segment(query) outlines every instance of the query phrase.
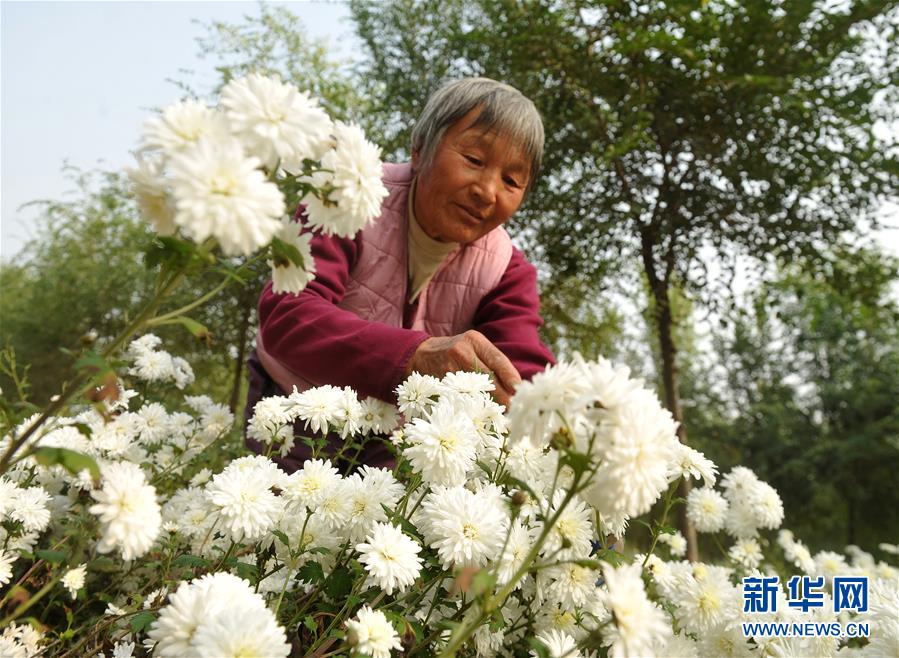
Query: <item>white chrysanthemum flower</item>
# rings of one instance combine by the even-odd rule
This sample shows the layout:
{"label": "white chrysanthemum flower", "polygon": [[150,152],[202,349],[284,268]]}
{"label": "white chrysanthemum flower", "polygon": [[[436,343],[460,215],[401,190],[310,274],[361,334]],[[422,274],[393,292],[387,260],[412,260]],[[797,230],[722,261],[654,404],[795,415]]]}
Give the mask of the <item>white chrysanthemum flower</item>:
{"label": "white chrysanthemum flower", "polygon": [[293,438],[294,433],[292,424],[294,416],[290,409],[292,405],[287,398],[279,396],[272,396],[258,400],[253,409],[253,415],[248,423],[247,432],[248,437],[269,445],[273,442],[281,443]]}
{"label": "white chrysanthemum flower", "polygon": [[783,503],[777,491],[767,483],[760,481],[752,490],[750,496],[750,507],[754,513],[759,528],[776,529],[781,525],[784,515]]}
{"label": "white chrysanthemum flower", "polygon": [[444,568],[450,569],[454,566],[482,566],[498,557],[502,549],[509,521],[505,512],[487,495],[474,493],[460,486],[450,488],[436,487],[424,500],[416,516],[413,520],[422,532],[427,544],[437,551]]}
{"label": "white chrysanthemum flower", "polygon": [[815,574],[825,576],[827,582],[831,582],[834,577],[846,574],[849,570],[849,567],[844,556],[832,551],[821,551],[813,557],[815,565]]}
{"label": "white chrysanthemum flower", "polygon": [[206,487],[206,496],[219,514],[223,528],[227,530],[235,541],[249,540],[254,541],[259,540],[274,527],[284,503],[271,490],[271,481],[265,477],[261,477],[256,469],[237,469],[230,466],[215,476]]}
{"label": "white chrysanthemum flower", "polygon": [[723,623],[738,608],[740,594],[736,587],[729,582],[727,569],[698,564],[693,567],[693,577],[687,580],[685,585],[671,592],[671,600],[677,606],[676,616],[681,627],[698,636]]}
{"label": "white chrysanthemum flower", "polygon": [[687,498],[687,516],[699,532],[719,532],[724,526],[728,510],[728,502],[721,494],[709,487],[693,488]]}
{"label": "white chrysanthemum flower", "polygon": [[266,167],[270,169],[280,162],[281,169],[295,173],[301,170],[304,159],[319,160],[330,145],[332,123],[326,112],[319,106],[317,99],[289,84],[283,84],[278,76],[266,77],[254,73],[229,82],[223,89],[220,102],[225,109],[233,131],[241,140],[249,152],[259,158]]}
{"label": "white chrysanthemum flower", "polygon": [[430,375],[424,375],[413,371],[407,379],[396,388],[399,411],[409,419],[421,416],[428,412],[436,403],[439,395],[444,391],[440,380]]}
{"label": "white chrysanthemum flower", "polygon": [[563,609],[573,611],[586,605],[596,594],[596,582],[599,574],[591,569],[571,562],[547,569],[547,574],[552,578],[546,590],[546,596],[551,602],[556,603]]}
{"label": "white chrysanthemum flower", "polygon": [[360,417],[360,432],[364,434],[387,434],[393,431],[396,427],[399,420],[396,407],[393,405],[373,397],[369,397],[361,401],[362,407]]}
{"label": "white chrysanthemum flower", "polygon": [[225,139],[229,136],[227,120],[221,113],[195,100],[186,100],[167,106],[160,115],[152,117],[145,122],[141,150],[152,150],[159,149],[169,156],[182,152],[194,145],[202,138]]}
{"label": "white chrysanthemum flower", "polygon": [[86,578],[86,565],[82,564],[77,567],[67,570],[61,579],[61,583],[69,592],[73,600],[76,599],[78,590],[84,587]]}
{"label": "white chrysanthemum flower", "polygon": [[4,476],[0,476],[0,522],[11,511],[15,504],[15,501],[20,489],[16,483]]}
{"label": "white chrysanthemum flower", "polygon": [[[576,641],[569,635],[561,631],[553,629],[537,635],[536,638],[547,649],[549,658],[580,658],[581,654],[578,650]],[[540,655],[536,650],[531,650],[530,655],[535,658]]]}
{"label": "white chrysanthemum flower", "polygon": [[235,139],[212,141],[205,139],[184,152],[172,157],[170,166],[176,210],[175,222],[186,236],[200,244],[211,236],[216,239],[227,256],[249,255],[268,243],[281,226],[280,219],[285,210],[284,198],[275,184],[267,180],[258,168],[259,162],[255,157],[245,157],[239,142]]}
{"label": "white chrysanthemum flower", "polygon": [[294,405],[292,413],[305,422],[305,427],[313,432],[326,434],[333,428],[340,426],[343,415],[344,391],[340,388],[329,385],[317,386],[302,392],[294,391],[289,397],[290,402]]}
{"label": "white chrysanthemum flower", "polygon": [[752,538],[737,540],[730,548],[728,552],[728,557],[737,564],[747,569],[753,569],[758,567],[764,557],[760,546],[757,540]]}
{"label": "white chrysanthemum flower", "polygon": [[204,621],[195,632],[192,643],[195,647],[196,655],[203,658],[256,656],[268,658],[287,657],[290,653],[290,646],[287,642],[285,633],[273,614],[266,608],[244,604],[241,599],[221,609],[218,613]]}
{"label": "white chrysanthemum flower", "polygon": [[353,510],[351,499],[353,494],[361,484],[357,479],[340,479],[330,489],[326,490],[316,511],[327,525],[336,532],[340,532],[342,538],[348,520]]}
{"label": "white chrysanthemum flower", "polygon": [[136,412],[135,423],[138,433],[139,431],[141,441],[144,445],[151,446],[159,444],[165,437],[168,432],[168,413],[161,403],[153,402],[144,405]]}
{"label": "white chrysanthemum flower", "polygon": [[750,638],[743,637],[741,624],[724,624],[711,629],[700,637],[698,643],[699,656],[714,656],[724,658],[752,658],[759,655],[755,649],[757,645],[751,645],[746,641]]}
{"label": "white chrysanthemum flower", "polygon": [[[541,550],[541,554],[545,557],[555,556],[560,559],[569,559],[575,557],[586,557],[590,554],[592,547],[591,541],[595,536],[595,532],[591,518],[593,513],[583,501],[575,497],[566,506],[548,534]],[[548,517],[554,516],[566,497],[566,491],[557,491],[553,497],[552,505]]]}
{"label": "white chrysanthemum flower", "polygon": [[699,649],[696,642],[682,633],[680,634],[671,636],[668,641],[663,650],[659,652],[658,656],[667,656],[679,658],[700,658]]}
{"label": "white chrysanthemum flower", "polygon": [[659,535],[658,540],[659,542],[667,545],[672,556],[678,557],[682,557],[686,554],[687,546],[686,540],[679,530],[672,533],[663,533]]}
{"label": "white chrysanthemum flower", "polygon": [[752,538],[758,536],[759,519],[755,509],[751,505],[747,504],[747,497],[742,497],[731,501],[725,520],[725,531],[736,539]]}
{"label": "white chrysanthemum flower", "polygon": [[320,230],[327,235],[336,235],[340,237],[351,237],[380,215],[382,201],[387,195],[387,190],[382,181],[382,168],[380,158],[381,149],[365,139],[364,133],[358,126],[338,122],[333,126],[337,145],[321,158],[322,169],[306,179],[319,189],[328,191],[328,201],[323,201],[313,194],[307,194],[302,200],[306,207],[309,225]]}
{"label": "white chrysanthemum flower", "polygon": [[181,357],[172,357],[172,364],[173,369],[172,378],[173,382],[178,389],[182,390],[187,386],[194,382],[195,376],[189,363]]}
{"label": "white chrysanthemum flower", "polygon": [[159,534],[162,520],[160,507],[157,502],[155,488],[146,483],[144,473],[138,465],[130,462],[115,462],[101,466],[101,487],[99,491],[92,491],[91,495],[97,502],[88,509],[91,513],[97,515],[104,525],[102,538],[96,549],[103,554],[118,547],[124,560],[131,560],[142,556],[148,551]]}
{"label": "white chrysanthemum flower", "polygon": [[[599,445],[594,448],[602,459],[591,486],[583,495],[602,515],[622,515],[631,517],[646,513],[668,486],[668,467],[678,443],[675,434],[676,426],[669,412],[662,408],[657,398],[648,391],[642,389],[631,392],[626,403],[600,411],[601,426],[598,432]],[[619,382],[618,387],[625,388],[625,382]]]}
{"label": "white chrysanthemum flower", "polygon": [[389,658],[392,649],[401,649],[400,639],[395,630],[381,611],[372,610],[367,604],[359,610],[353,619],[347,621],[347,642],[357,653],[375,658]]}
{"label": "white chrysanthemum flower", "polygon": [[539,494],[545,494],[552,485],[552,477],[555,467],[555,461],[551,453],[529,441],[525,440],[517,442],[509,448],[505,463],[506,468],[512,476],[528,484],[532,490]]}
{"label": "white chrysanthemum flower", "polygon": [[669,467],[669,482],[681,477],[692,478],[698,481],[701,477],[705,486],[710,487],[715,485],[717,473],[717,466],[702,453],[686,445],[678,443],[675,453],[675,457]]}
{"label": "white chrysanthemum flower", "polygon": [[[110,658],[133,658],[133,653],[136,645],[132,642],[116,642],[113,647],[113,650]],[[97,658],[106,658],[105,653],[100,652]]]}
{"label": "white chrysanthemum flower", "polygon": [[270,656],[274,658],[288,655],[290,649],[283,631],[261,598],[247,582],[228,573],[218,572],[179,585],[178,590],[170,596],[168,605],[163,608],[148,634],[157,643],[153,654],[162,658],[181,658],[185,656]]}
{"label": "white chrysanthemum flower", "polygon": [[154,382],[163,382],[172,379],[174,375],[174,367],[172,355],[164,351],[147,351],[138,355],[134,360],[134,366],[130,368],[129,373],[145,381]]}
{"label": "white chrysanthemum flower", "polygon": [[212,476],[212,471],[208,468],[204,467],[192,476],[189,483],[191,487],[199,487],[209,482]]}
{"label": "white chrysanthemum flower", "polygon": [[641,577],[639,563],[614,568],[608,565],[603,566],[603,574],[607,590],[599,593],[600,600],[613,616],[614,624],[603,632],[604,639],[611,647],[609,655],[613,658],[626,658],[632,656],[655,655],[671,634],[671,626],[664,612],[647,598]]}
{"label": "white chrysanthemum flower", "polygon": [[[497,571],[497,585],[502,586],[507,584],[522,565],[532,547],[533,539],[528,527],[517,518],[513,523],[509,533],[508,541],[505,542],[505,547],[499,560]],[[521,587],[521,579],[514,588],[517,589]]]}
{"label": "white chrysanthemum flower", "polygon": [[336,468],[328,461],[317,459],[304,462],[303,467],[286,478],[282,494],[294,505],[314,510],[319,507],[327,494],[337,487],[342,478]]}
{"label": "white chrysanthemum flower", "polygon": [[202,427],[204,436],[210,439],[213,439],[226,432],[234,425],[234,415],[226,405],[222,404],[212,404],[201,411],[200,423]]}
{"label": "white chrysanthemum flower", "polygon": [[384,508],[391,510],[395,508],[405,491],[403,487],[395,478],[391,472],[385,469],[363,466],[360,470],[344,480],[345,486],[343,493],[348,503],[343,527],[339,529],[346,537],[355,542],[361,541],[370,532],[375,523],[388,521]]}
{"label": "white chrysanthemum flower", "polygon": [[344,439],[359,432],[361,424],[362,406],[355,391],[350,387],[343,387],[338,416],[338,423],[340,427],[340,436]]}
{"label": "white chrysanthemum flower", "polygon": [[760,481],[754,472],[749,468],[742,466],[736,466],[729,473],[723,476],[721,485],[724,490],[727,499],[732,504],[747,496],[753,490]]}
{"label": "white chrysanthemum flower", "polygon": [[560,362],[533,376],[530,381],[524,381],[517,386],[509,411],[509,435],[513,444],[518,441],[528,439],[542,447],[547,447],[552,434],[562,426],[564,417],[572,421],[581,399],[586,393],[588,384],[580,364]]}
{"label": "white chrysanthemum flower", "polygon": [[17,558],[17,555],[11,551],[0,549],[0,585],[6,585],[11,580],[12,574],[12,567]]}
{"label": "white chrysanthemum flower", "polygon": [[495,385],[488,373],[483,373],[463,371],[447,373],[443,378],[441,383],[445,389],[466,395],[475,395],[481,393],[488,393],[495,390]]}
{"label": "white chrysanthemum flower", "polygon": [[22,522],[25,531],[43,532],[49,524],[51,517],[49,507],[51,499],[47,492],[41,487],[30,487],[26,489],[21,489],[15,494],[14,505],[9,514],[12,519]]}
{"label": "white chrysanthemum flower", "polygon": [[302,291],[315,276],[316,266],[311,249],[311,243],[312,233],[300,233],[300,225],[286,217],[282,220],[282,226],[275,236],[296,249],[302,260],[302,264],[296,264],[289,260],[282,262],[278,262],[270,260],[266,262],[272,268],[273,294],[279,294],[290,293],[295,295]]}
{"label": "white chrysanthemum flower", "polygon": [[403,451],[403,455],[410,461],[414,472],[422,474],[423,481],[430,485],[456,486],[466,483],[468,473],[475,465],[477,442],[477,435],[470,418],[463,414],[459,414],[453,405],[441,402],[424,418],[416,418],[405,429],[407,446]]}
{"label": "white chrysanthemum flower", "polygon": [[365,542],[357,545],[356,549],[361,555],[359,561],[364,565],[370,580],[390,596],[396,591],[404,591],[413,583],[420,573],[422,560],[418,555],[421,549],[418,543],[403,533],[399,527],[377,522]]}
{"label": "white chrysanthemum flower", "polygon": [[143,218],[149,221],[160,236],[172,236],[176,230],[174,215],[175,208],[168,183],[164,177],[164,160],[160,157],[137,156],[137,168],[126,168],[126,172],[129,178]]}

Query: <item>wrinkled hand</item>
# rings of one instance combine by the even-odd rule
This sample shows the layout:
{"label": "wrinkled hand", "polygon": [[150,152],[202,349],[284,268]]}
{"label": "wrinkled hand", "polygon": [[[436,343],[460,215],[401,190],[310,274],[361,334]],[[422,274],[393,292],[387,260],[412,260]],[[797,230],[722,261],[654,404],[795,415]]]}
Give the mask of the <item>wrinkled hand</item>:
{"label": "wrinkled hand", "polygon": [[492,393],[497,402],[507,407],[516,385],[522,381],[520,375],[510,360],[481,333],[473,329],[462,334],[446,337],[431,337],[421,343],[406,367],[407,376],[413,371],[434,376],[439,378],[450,372],[461,371],[477,371],[490,373],[497,389]]}

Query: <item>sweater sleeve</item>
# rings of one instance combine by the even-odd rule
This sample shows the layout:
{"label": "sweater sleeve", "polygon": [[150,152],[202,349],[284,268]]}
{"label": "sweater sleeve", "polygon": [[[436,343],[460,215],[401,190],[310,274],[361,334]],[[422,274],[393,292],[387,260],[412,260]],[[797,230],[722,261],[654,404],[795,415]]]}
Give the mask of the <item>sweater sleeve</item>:
{"label": "sweater sleeve", "polygon": [[537,332],[543,321],[539,313],[536,270],[525,258],[520,250],[513,248],[513,254],[508,266],[498,285],[483,298],[475,314],[474,328],[482,333],[511,360],[523,378],[529,380],[548,365],[555,363],[552,353],[540,340]]}
{"label": "sweater sleeve", "polygon": [[316,277],[299,295],[273,293],[271,280],[265,287],[259,301],[260,331],[266,350],[286,367],[316,385],[350,386],[363,395],[390,401],[395,399],[394,389],[403,379],[406,365],[421,342],[429,336],[425,333],[365,320],[336,306],[344,297],[351,267],[355,263],[361,243],[356,240],[323,235],[317,232],[310,241],[316,268]]}

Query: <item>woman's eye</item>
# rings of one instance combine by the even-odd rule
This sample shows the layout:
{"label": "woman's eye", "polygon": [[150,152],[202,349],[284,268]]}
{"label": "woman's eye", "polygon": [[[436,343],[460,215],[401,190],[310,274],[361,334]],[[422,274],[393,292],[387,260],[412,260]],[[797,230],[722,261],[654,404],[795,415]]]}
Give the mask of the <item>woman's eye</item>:
{"label": "woman's eye", "polygon": [[516,188],[520,188],[521,186],[519,182],[517,180],[510,177],[506,177],[505,180],[506,184],[511,186],[512,187]]}
{"label": "woman's eye", "polygon": [[481,164],[481,160],[475,156],[469,155],[465,155],[464,157],[470,162],[475,165],[479,165]]}

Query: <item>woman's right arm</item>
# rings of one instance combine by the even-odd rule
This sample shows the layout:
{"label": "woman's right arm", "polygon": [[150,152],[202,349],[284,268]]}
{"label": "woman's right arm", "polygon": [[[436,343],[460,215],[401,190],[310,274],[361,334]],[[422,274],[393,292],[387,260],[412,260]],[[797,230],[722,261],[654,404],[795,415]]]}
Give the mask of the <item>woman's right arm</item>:
{"label": "woman's right arm", "polygon": [[352,265],[356,262],[361,241],[316,233],[310,242],[316,265],[316,277],[299,295],[273,293],[271,282],[266,284],[259,301],[260,331],[266,350],[286,367],[316,385],[350,386],[362,395],[371,396],[390,401],[395,398],[394,389],[405,377],[406,367],[419,345],[429,337],[426,333],[368,321],[336,306],[344,297]]}

